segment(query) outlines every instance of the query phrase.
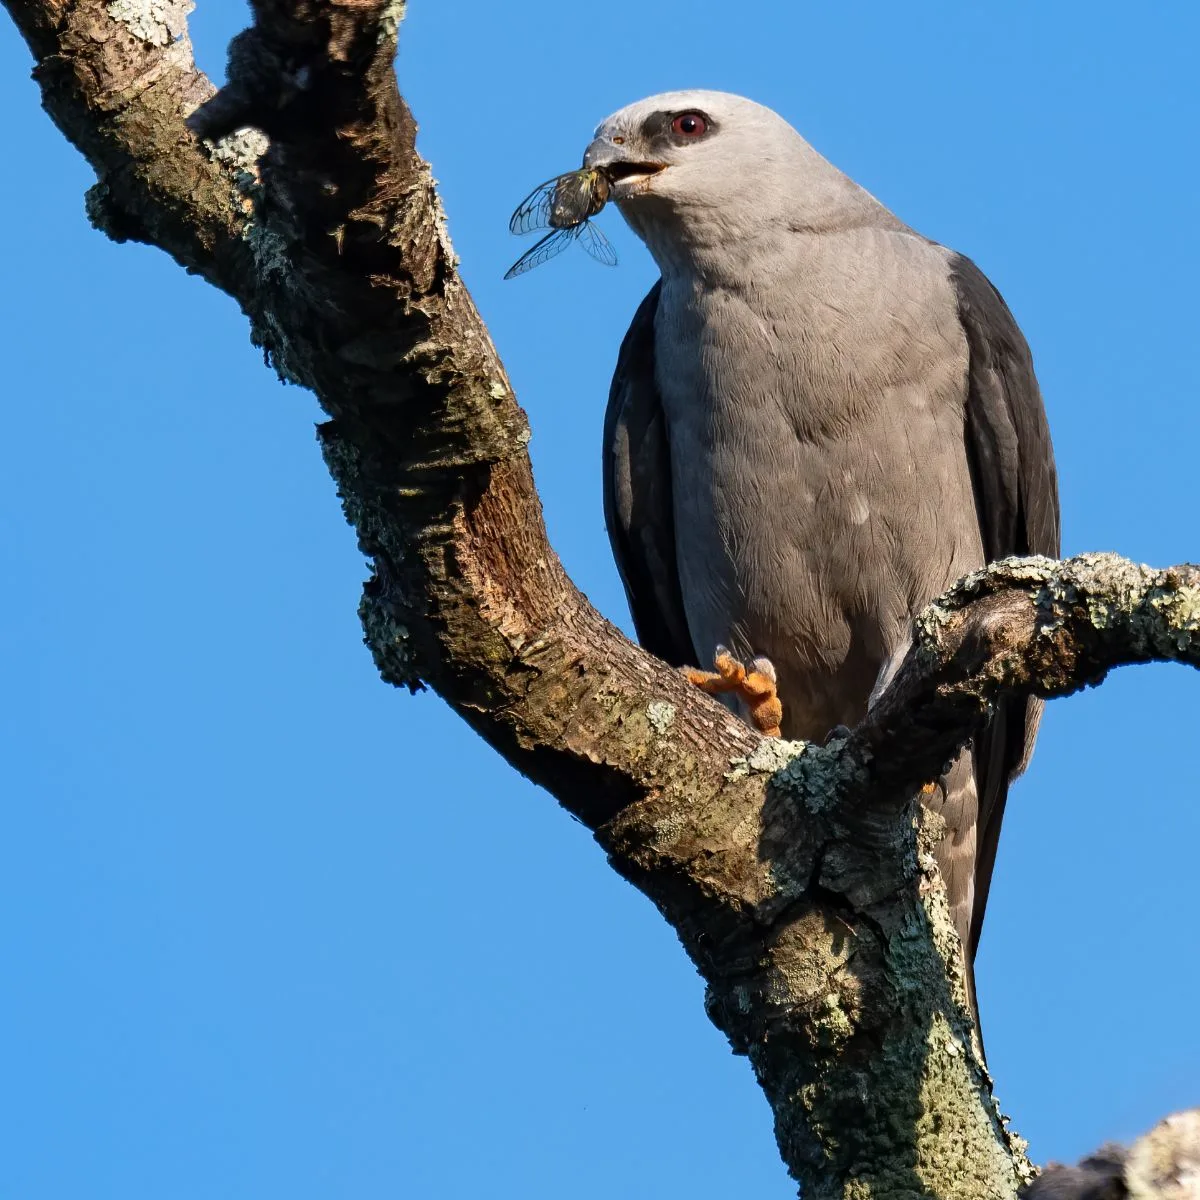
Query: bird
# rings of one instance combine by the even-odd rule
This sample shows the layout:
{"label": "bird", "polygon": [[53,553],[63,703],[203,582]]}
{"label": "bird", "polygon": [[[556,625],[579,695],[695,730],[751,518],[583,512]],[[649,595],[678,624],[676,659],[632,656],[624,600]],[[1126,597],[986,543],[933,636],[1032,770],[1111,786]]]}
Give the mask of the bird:
{"label": "bird", "polygon": [[[639,306],[619,351],[604,422],[603,472],[606,525],[640,644],[753,718],[764,732],[817,742],[860,721],[895,673],[911,643],[914,615],[961,576],[1008,555],[1059,555],[1060,523],[1055,457],[1029,347],[1002,296],[971,260],[919,234],[817,152],[781,115],[751,100],[719,91],[683,90],[641,99],[601,121],[583,158],[584,169],[604,171],[612,202],[652,255],[661,275]],[[963,951],[970,1004],[977,1019],[973,972],[1009,784],[1029,763],[1043,705],[1036,698],[1000,699],[986,726],[921,798],[946,824],[935,854]],[[716,672],[695,669],[715,654]]]}

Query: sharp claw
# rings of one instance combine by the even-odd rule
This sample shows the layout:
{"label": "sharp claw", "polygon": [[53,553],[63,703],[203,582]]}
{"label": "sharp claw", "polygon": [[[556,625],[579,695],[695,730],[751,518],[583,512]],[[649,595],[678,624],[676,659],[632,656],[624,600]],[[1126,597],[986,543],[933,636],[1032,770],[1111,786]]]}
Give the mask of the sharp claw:
{"label": "sharp claw", "polygon": [[689,682],[710,694],[735,693],[746,703],[752,723],[765,736],[781,736],[782,706],[777,693],[777,678],[775,668],[769,659],[760,656],[752,660],[748,669],[734,657],[726,646],[718,645],[714,654],[714,673],[685,667],[684,673]]}
{"label": "sharp claw", "polygon": [[765,676],[773,683],[777,683],[777,674],[772,662],[766,657],[760,656],[753,659],[750,664],[750,672],[760,674]]}

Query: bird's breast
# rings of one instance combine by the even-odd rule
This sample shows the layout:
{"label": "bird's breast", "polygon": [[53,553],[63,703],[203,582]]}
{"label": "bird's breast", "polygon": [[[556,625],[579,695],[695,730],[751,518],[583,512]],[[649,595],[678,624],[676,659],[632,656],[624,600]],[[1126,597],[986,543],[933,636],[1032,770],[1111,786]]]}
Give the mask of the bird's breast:
{"label": "bird's breast", "polygon": [[911,614],[956,577],[983,562],[963,435],[966,354],[951,291],[926,245],[911,236],[862,230],[847,243],[811,246],[750,265],[738,286],[714,286],[692,276],[665,277],[656,322],[656,374],[668,427],[679,573],[690,630],[699,655],[724,642],[744,654],[765,653],[775,661],[785,701],[810,718],[788,732],[817,736],[839,721],[850,723],[861,715],[878,670],[904,640]]}

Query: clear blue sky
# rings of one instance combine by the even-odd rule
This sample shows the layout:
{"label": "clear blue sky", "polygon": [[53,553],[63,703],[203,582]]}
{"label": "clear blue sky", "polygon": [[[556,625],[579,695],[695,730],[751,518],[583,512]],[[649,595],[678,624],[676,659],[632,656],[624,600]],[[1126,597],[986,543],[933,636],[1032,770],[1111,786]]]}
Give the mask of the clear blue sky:
{"label": "clear blue sky", "polygon": [[[316,450],[313,398],[268,374],[233,303],[146,247],[112,245],[87,227],[81,198],[91,173],[41,114],[25,48],[0,16],[3,404],[7,453],[0,477],[4,815],[0,870],[1,1197],[19,1200],[434,1198],[789,1197],[764,1100],[703,1014],[701,983],[654,908],[612,873],[584,830],[488,751],[434,696],[407,697],[377,681],[354,614],[365,569]],[[601,218],[622,259],[609,271],[575,251],[511,284],[500,277],[524,246],[506,232],[509,211],[537,181],[575,165],[597,120],[652,91],[695,84],[740,91],[781,110],[824,152],[920,230],[974,257],[1004,292],[1034,347],[1058,450],[1067,551],[1113,549],[1156,564],[1200,558],[1196,520],[1200,319],[1195,5],[717,4],[503,5],[412,0],[399,61],[468,280],[532,420],[534,461],[554,544],[592,601],[619,622],[627,619],[601,520],[598,435],[618,338],[654,274],[648,257],[613,212]],[[1200,1100],[1199,680],[1180,668],[1126,670],[1097,691],[1052,705],[1033,767],[1011,800],[978,972],[988,1043],[1001,1101],[1040,1159],[1068,1159]],[[202,0],[193,24],[201,63],[217,72],[245,13],[233,2]]]}

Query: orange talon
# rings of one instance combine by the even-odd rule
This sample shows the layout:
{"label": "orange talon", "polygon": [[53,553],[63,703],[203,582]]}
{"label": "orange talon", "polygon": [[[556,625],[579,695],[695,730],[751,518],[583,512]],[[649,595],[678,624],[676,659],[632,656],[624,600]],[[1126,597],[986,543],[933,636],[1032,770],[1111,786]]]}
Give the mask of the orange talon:
{"label": "orange talon", "polygon": [[749,670],[724,647],[719,646],[714,657],[714,673],[686,667],[683,673],[689,682],[710,694],[736,693],[746,705],[755,728],[766,736],[777,737],[781,735],[782,705],[778,697],[776,674],[773,666],[768,659],[760,657],[751,661]]}

